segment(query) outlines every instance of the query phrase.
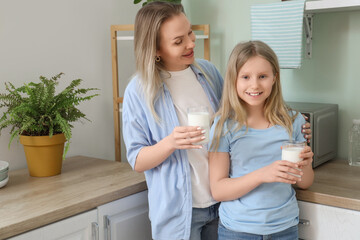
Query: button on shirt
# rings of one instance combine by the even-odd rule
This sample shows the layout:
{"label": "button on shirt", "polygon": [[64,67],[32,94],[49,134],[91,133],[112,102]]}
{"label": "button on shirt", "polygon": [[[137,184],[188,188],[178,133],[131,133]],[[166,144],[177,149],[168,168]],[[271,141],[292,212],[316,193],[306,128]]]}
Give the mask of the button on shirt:
{"label": "button on shirt", "polygon": [[[145,172],[145,175],[148,188],[149,210],[149,217],[151,221],[152,229],[152,237],[157,240],[188,239],[190,235],[192,204],[191,173],[188,158],[185,150],[175,150],[165,161],[156,167]],[[144,97],[140,84],[139,76],[135,76],[130,82],[125,90],[123,108],[123,136],[127,151],[127,157],[130,164],[134,169],[137,155],[143,147],[154,145],[171,133],[175,127],[180,125],[170,92],[165,84],[154,104],[155,109],[161,121],[157,123],[153,116]],[[205,60],[197,60],[197,63],[208,77],[209,83],[200,69],[193,65],[190,66],[199,82],[203,81],[202,87],[214,111],[218,110],[223,84],[223,80],[220,74],[217,70],[214,65]]]}

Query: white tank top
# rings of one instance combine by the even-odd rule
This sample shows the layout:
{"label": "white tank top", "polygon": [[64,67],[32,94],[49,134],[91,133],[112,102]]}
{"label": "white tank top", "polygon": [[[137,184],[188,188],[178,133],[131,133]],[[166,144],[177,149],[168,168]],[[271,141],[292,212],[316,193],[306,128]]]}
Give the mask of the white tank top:
{"label": "white tank top", "polygon": [[[187,118],[187,108],[191,106],[207,106],[210,114],[210,119],[214,113],[209,101],[201,85],[197,79],[195,74],[189,66],[187,69],[181,71],[169,72],[171,75],[170,79],[165,77],[164,81],[169,89],[177,114],[181,126],[187,126],[188,119]],[[217,203],[212,197],[210,190],[208,162],[208,150],[206,146],[201,149],[194,149],[186,150],[188,155],[191,171],[192,193],[193,207],[200,208],[205,208]],[[167,76],[165,72],[162,76]]]}

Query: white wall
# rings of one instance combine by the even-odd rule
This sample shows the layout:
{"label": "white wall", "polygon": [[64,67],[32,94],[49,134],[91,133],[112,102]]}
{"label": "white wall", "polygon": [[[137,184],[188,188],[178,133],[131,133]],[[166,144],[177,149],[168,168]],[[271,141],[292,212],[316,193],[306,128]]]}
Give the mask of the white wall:
{"label": "white wall", "polygon": [[[4,82],[11,81],[15,86],[19,86],[26,82],[37,81],[40,75],[50,77],[60,72],[66,73],[61,80],[60,89],[74,79],[79,78],[84,80],[83,87],[98,87],[101,95],[88,102],[84,102],[80,108],[92,122],[76,123],[74,129],[69,152],[67,156],[82,155],[114,160],[114,142],[112,102],[112,84],[110,30],[110,25],[117,24],[133,24],[136,13],[141,5],[134,5],[132,0],[109,0],[105,1],[93,0],[0,0],[0,92],[4,92]],[[26,167],[25,156],[21,144],[15,141],[8,150],[9,129],[4,129],[0,137],[0,160],[9,161],[11,170]],[[134,70],[130,67],[125,75],[130,75]]]}

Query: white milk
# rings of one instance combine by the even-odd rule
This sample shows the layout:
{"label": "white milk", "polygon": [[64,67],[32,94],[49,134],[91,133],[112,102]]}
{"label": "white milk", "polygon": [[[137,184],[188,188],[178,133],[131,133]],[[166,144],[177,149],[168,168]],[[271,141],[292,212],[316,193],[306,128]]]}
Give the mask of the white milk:
{"label": "white milk", "polygon": [[286,160],[295,163],[302,161],[303,159],[299,157],[299,155],[303,149],[304,148],[298,147],[286,147],[282,149],[282,160]]}
{"label": "white milk", "polygon": [[205,144],[209,142],[210,121],[209,113],[207,112],[191,112],[189,113],[188,114],[188,125],[191,126],[199,126],[206,131],[204,137],[205,135],[205,139],[197,144]]}

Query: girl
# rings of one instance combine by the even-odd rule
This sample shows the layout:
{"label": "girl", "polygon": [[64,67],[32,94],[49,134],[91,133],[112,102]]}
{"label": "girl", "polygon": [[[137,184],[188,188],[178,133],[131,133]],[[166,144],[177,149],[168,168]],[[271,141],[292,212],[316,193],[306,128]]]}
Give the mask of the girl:
{"label": "girl", "polygon": [[[290,184],[295,184],[301,188],[307,188],[312,184],[314,175],[311,164],[313,154],[307,146],[299,156],[305,160],[299,163],[293,163],[281,159],[281,143],[290,139],[298,141],[305,141],[301,132],[301,126],[306,122],[301,114],[297,114],[289,109],[284,103],[281,91],[279,65],[276,55],[268,45],[258,40],[239,44],[235,47],[230,56],[224,84],[223,97],[220,108],[216,114],[215,121],[211,129],[212,140],[209,155],[210,181],[211,191],[215,200],[222,201],[219,210],[220,221],[218,233],[220,239],[268,239],[297,239],[298,208],[294,190]],[[290,172],[301,177],[296,177]]]}
{"label": "girl", "polygon": [[[136,171],[145,173],[148,188],[149,212],[152,228],[152,235],[154,239],[204,239],[208,240],[217,239],[218,213],[218,203],[211,197],[208,172],[208,151],[198,143],[204,138],[204,133],[196,126],[187,126],[187,117],[186,108],[190,106],[207,106],[211,114],[217,111],[223,86],[223,79],[215,67],[206,60],[194,60],[195,37],[190,24],[184,13],[182,5],[165,2],[151,2],[140,9],[136,17],[134,38],[137,75],[131,81],[125,91],[123,107],[123,137],[126,145],[128,161]],[[311,132],[308,128],[305,132],[311,139]]]}

